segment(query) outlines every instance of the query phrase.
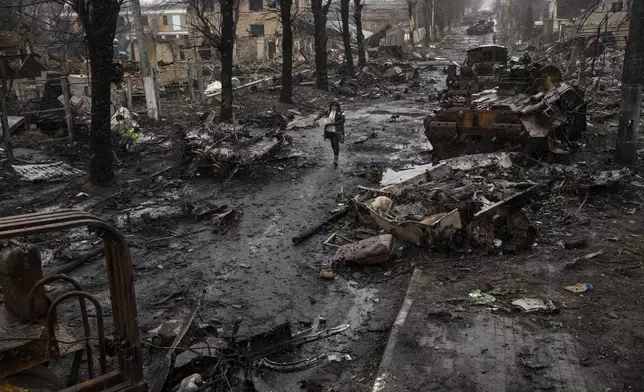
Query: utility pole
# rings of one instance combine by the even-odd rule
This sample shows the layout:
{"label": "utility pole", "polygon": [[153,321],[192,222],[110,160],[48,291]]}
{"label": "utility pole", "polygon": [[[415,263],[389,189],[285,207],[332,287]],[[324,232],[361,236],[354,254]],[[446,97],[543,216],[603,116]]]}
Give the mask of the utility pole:
{"label": "utility pole", "polygon": [[159,106],[157,88],[152,73],[148,55],[147,44],[145,37],[144,29],[142,23],[142,15],[139,0],[130,0],[130,4],[137,41],[139,49],[139,59],[141,71],[143,77],[143,81],[147,107],[148,111],[148,117],[157,121],[159,117]]}
{"label": "utility pole", "polygon": [[641,114],[642,86],[644,82],[644,0],[631,0],[629,35],[626,48],[622,80],[622,95],[616,153],[616,163],[630,165],[634,164],[637,158],[637,141]]}

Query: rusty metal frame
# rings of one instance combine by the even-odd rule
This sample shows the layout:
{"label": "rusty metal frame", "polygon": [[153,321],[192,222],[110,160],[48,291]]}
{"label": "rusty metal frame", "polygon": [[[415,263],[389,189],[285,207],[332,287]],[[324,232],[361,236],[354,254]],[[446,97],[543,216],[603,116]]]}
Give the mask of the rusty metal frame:
{"label": "rusty metal frame", "polygon": [[[79,297],[79,303],[86,342],[86,346],[88,370],[88,374],[90,379],[95,377],[93,358],[93,350],[89,340],[91,336],[86,304],[82,297]],[[30,304],[30,314],[34,314],[34,298],[36,291],[46,284],[58,280],[62,280],[72,284],[77,291],[83,291],[81,286],[75,279],[63,274],[56,274],[47,276],[38,281],[30,291],[29,295],[30,299],[29,306]],[[35,315],[33,318],[35,322]],[[55,335],[49,335],[50,337]]]}
{"label": "rusty metal frame", "polygon": [[[101,369],[101,374],[106,374],[106,362],[105,349],[106,345],[102,309],[98,300],[93,296],[83,291],[71,291],[60,296],[53,301],[48,310],[47,317],[47,331],[50,339],[54,344],[56,340],[55,331],[55,327],[57,323],[56,310],[59,304],[66,299],[72,297],[78,297],[81,302],[84,298],[90,300],[94,306],[96,311],[98,335],[99,355],[99,362]],[[84,314],[85,318],[87,318],[87,313]]]}
{"label": "rusty metal frame", "polygon": [[[107,223],[92,214],[80,211],[68,210],[28,214],[4,218],[0,218],[0,239],[5,239],[84,227],[98,231],[103,240],[113,314],[116,343],[118,347],[118,355],[120,371],[130,385],[144,388],[142,353],[141,344],[137,322],[135,297],[130,250],[123,235]],[[92,386],[94,380],[103,380],[103,375],[87,382]],[[78,296],[77,292],[67,293],[71,296]],[[73,390],[84,390],[79,385]]]}

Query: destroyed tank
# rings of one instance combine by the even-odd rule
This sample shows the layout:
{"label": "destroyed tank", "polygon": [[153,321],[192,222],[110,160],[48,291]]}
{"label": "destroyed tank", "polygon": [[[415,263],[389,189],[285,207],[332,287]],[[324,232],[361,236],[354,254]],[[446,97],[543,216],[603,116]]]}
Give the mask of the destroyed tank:
{"label": "destroyed tank", "polygon": [[471,26],[466,29],[466,33],[469,35],[483,35],[494,32],[494,22],[490,20],[486,20],[482,19],[483,20],[478,20],[475,24]]}
{"label": "destroyed tank", "polygon": [[556,153],[567,153],[571,142],[579,137],[586,130],[586,103],[582,88],[563,83],[557,86],[533,95],[508,93],[501,89],[490,90],[474,94],[471,101],[444,101],[441,108],[424,120],[425,134],[432,145],[435,158],[442,159],[468,154],[501,151],[519,151],[531,156],[539,156],[548,151]]}
{"label": "destroyed tank", "polygon": [[520,57],[510,58],[506,47],[494,44],[477,46],[468,50],[466,58],[461,67],[456,63],[446,66],[446,88],[441,97],[441,101],[456,96],[464,97],[469,99],[473,94],[499,86],[504,90],[514,90],[514,93],[537,93],[547,79],[551,83],[559,83],[563,77],[561,71],[558,67],[549,64],[533,63],[531,59],[527,54]]}

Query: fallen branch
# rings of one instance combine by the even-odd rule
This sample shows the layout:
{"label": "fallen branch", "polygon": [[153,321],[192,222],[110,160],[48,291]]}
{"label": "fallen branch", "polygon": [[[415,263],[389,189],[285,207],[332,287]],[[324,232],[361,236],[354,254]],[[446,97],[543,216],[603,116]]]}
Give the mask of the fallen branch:
{"label": "fallen branch", "polygon": [[85,254],[76,260],[73,261],[62,266],[53,272],[52,274],[66,274],[85,264],[87,262],[98,256],[102,255],[104,253],[104,249],[101,245],[101,247],[95,249]]}
{"label": "fallen branch", "polygon": [[300,234],[292,238],[293,245],[297,245],[315,234],[325,226],[325,225],[333,223],[341,219],[348,214],[351,205],[349,204],[325,220],[308,229]]}
{"label": "fallen branch", "polygon": [[195,234],[210,230],[212,229],[210,228],[203,228],[191,232],[185,233],[178,233],[171,236],[156,238],[148,241],[143,244],[149,244],[155,242],[167,240],[176,238],[177,237],[183,237],[183,236]]}
{"label": "fallen branch", "polygon": [[165,384],[170,368],[172,358],[174,352],[192,324],[200,307],[203,296],[201,294],[197,301],[197,303],[188,321],[182,325],[181,329],[175,338],[166,355],[153,374],[153,375],[149,392],[160,392]]}

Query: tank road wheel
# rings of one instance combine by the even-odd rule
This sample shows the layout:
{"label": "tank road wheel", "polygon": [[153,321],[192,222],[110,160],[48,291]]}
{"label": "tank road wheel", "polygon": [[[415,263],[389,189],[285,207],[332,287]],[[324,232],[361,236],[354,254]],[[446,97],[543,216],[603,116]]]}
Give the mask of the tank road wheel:
{"label": "tank road wheel", "polygon": [[487,248],[492,246],[494,241],[494,228],[491,222],[484,220],[476,220],[468,223],[468,236],[470,241],[474,246],[479,247]]}
{"label": "tank road wheel", "polygon": [[520,249],[524,249],[531,246],[536,236],[535,230],[526,214],[520,211],[516,211],[507,216],[506,220],[507,230],[511,237],[511,240],[514,246]]}

